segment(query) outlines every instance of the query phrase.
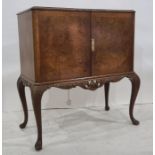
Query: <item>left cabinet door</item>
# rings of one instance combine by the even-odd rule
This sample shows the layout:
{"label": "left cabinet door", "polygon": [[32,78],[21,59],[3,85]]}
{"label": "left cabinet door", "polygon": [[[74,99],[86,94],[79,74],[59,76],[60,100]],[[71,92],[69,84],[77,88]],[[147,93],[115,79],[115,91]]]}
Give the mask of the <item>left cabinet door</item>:
{"label": "left cabinet door", "polygon": [[64,80],[78,78],[82,77],[86,77],[90,75],[90,13],[81,11],[72,11],[64,10],[66,11],[48,10],[40,10],[34,11],[34,19],[33,26],[35,30],[35,35],[36,39],[35,43],[37,47],[35,55],[36,63],[36,82],[44,82]]}

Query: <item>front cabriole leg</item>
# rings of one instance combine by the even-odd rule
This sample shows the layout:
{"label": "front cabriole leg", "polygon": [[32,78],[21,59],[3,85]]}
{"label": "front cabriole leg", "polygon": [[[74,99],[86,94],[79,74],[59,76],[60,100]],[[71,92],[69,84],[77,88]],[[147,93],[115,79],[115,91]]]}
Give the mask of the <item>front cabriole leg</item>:
{"label": "front cabriole leg", "polygon": [[19,77],[17,81],[17,87],[20,99],[22,104],[24,115],[24,119],[23,123],[20,124],[20,128],[25,128],[28,121],[28,111],[26,99],[25,94],[25,86],[23,82],[21,77]]}
{"label": "front cabriole leg", "polygon": [[41,150],[42,148],[42,127],[41,112],[41,100],[43,93],[45,90],[44,88],[40,86],[36,86],[32,85],[31,88],[31,94],[33,107],[36,121],[37,129],[37,140],[35,145],[35,149],[37,150]]}
{"label": "front cabriole leg", "polygon": [[133,114],[135,102],[139,89],[140,85],[140,79],[136,73],[133,73],[127,77],[130,79],[132,86],[131,99],[130,100],[129,113],[131,120],[134,125],[139,125],[139,121],[138,121],[135,119]]}

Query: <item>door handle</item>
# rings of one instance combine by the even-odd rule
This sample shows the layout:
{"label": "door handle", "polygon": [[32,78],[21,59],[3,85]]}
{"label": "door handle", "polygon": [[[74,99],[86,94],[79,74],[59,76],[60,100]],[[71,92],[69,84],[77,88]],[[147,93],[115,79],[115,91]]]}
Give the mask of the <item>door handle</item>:
{"label": "door handle", "polygon": [[91,48],[92,52],[95,52],[95,39],[93,37],[91,40]]}

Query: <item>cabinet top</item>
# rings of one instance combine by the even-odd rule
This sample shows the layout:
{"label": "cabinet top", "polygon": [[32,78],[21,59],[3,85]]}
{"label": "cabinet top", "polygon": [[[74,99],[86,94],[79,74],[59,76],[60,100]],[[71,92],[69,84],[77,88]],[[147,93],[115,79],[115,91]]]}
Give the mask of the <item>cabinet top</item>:
{"label": "cabinet top", "polygon": [[23,11],[22,11],[16,14],[18,15],[24,13],[28,11],[37,10],[55,10],[70,11],[97,11],[112,12],[136,12],[133,10],[117,10],[103,9],[91,9],[77,8],[65,8],[51,7],[47,7],[36,6],[32,7]]}

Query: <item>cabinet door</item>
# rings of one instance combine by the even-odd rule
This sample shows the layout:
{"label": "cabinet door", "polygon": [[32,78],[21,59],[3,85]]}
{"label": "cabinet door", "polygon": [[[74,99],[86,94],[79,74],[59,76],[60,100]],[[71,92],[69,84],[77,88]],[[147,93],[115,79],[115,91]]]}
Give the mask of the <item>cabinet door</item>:
{"label": "cabinet door", "polygon": [[94,39],[95,43],[95,48],[93,53],[92,62],[92,74],[95,75],[101,75],[117,73],[123,73],[132,71],[133,67],[133,45],[134,39],[133,41],[134,35],[134,12],[93,12],[92,15],[92,38]]}
{"label": "cabinet door", "polygon": [[43,10],[41,11],[37,11],[37,18],[35,22],[38,26],[39,48],[39,52],[37,60],[40,60],[37,62],[38,66],[37,72],[39,70],[37,78],[37,81],[42,82],[62,80],[71,79],[75,78],[86,77],[90,75],[90,12],[75,11],[71,11]]}

